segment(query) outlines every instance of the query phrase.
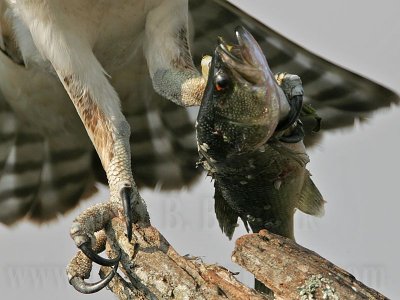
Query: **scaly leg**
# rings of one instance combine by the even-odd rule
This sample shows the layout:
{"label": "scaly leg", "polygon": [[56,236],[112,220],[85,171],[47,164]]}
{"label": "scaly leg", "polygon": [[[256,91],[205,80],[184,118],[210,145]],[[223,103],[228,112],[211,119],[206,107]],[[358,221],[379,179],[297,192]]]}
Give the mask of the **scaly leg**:
{"label": "scaly leg", "polygon": [[[131,226],[132,222],[139,222],[143,225],[149,225],[149,218],[145,203],[139,194],[133,179],[131,168],[129,136],[130,136],[130,129],[128,124],[121,112],[117,95],[105,77],[100,65],[97,61],[91,51],[86,59],[90,61],[90,67],[86,68],[84,74],[79,74],[80,69],[78,66],[76,72],[70,72],[60,69],[55,66],[56,71],[62,81],[80,116],[98,153],[108,178],[110,190],[110,201],[123,204],[127,226],[127,232],[129,239],[131,236]],[[81,50],[78,54],[81,58],[85,51]],[[132,208],[135,213],[132,216]]]}
{"label": "scaly leg", "polygon": [[144,49],[147,62],[154,89],[161,95],[181,106],[189,106],[200,105],[203,95],[206,83],[206,79],[198,72],[194,66],[188,42],[188,0],[169,0],[163,2],[153,10],[149,12],[146,19]]}

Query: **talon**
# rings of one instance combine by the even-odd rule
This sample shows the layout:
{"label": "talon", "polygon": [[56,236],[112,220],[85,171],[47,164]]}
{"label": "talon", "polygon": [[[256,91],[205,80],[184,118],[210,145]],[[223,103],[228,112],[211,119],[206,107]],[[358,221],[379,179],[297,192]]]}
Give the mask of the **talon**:
{"label": "talon", "polygon": [[127,230],[127,236],[129,241],[131,241],[132,237],[132,227],[133,219],[131,205],[131,201],[132,189],[130,186],[126,186],[121,189],[120,195],[122,200],[123,208],[125,213],[125,217]]}
{"label": "talon", "polygon": [[303,139],[305,135],[303,127],[303,125],[299,119],[295,127],[290,134],[291,135],[285,136],[281,136],[279,139],[279,141],[286,143],[295,143],[299,142]]}
{"label": "talon", "polygon": [[112,259],[107,259],[100,256],[91,248],[90,243],[91,242],[86,242],[79,246],[79,248],[88,258],[94,262],[103,266],[115,266],[117,267],[119,262],[121,258],[121,249],[117,257]]}
{"label": "talon", "polygon": [[284,120],[280,121],[276,129],[276,131],[282,131],[287,129],[295,122],[296,122],[300,115],[302,109],[303,101],[303,96],[301,95],[297,95],[295,96],[294,96],[288,101],[290,106],[290,110],[287,116]]}
{"label": "talon", "polygon": [[85,282],[85,280],[79,277],[74,277],[69,281],[72,286],[79,292],[86,294],[96,293],[108,285],[108,284],[113,278],[117,272],[118,266],[118,261],[114,266],[113,270],[104,278],[98,281],[99,282],[91,283]]}

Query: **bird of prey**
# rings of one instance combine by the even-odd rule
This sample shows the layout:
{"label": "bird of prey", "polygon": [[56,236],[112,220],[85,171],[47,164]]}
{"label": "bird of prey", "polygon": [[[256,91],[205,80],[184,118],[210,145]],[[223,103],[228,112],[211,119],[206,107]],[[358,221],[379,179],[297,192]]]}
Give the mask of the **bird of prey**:
{"label": "bird of prey", "polygon": [[200,172],[194,167],[197,156],[193,125],[184,106],[199,105],[205,82],[192,61],[199,63],[203,55],[211,52],[219,35],[229,38],[233,28],[242,23],[250,30],[268,55],[270,66],[274,72],[288,72],[301,76],[306,93],[306,100],[314,106],[324,120],[323,129],[329,129],[353,124],[355,119],[364,117],[374,110],[399,101],[398,96],[388,89],[332,64],[303,49],[249,16],[228,2],[221,0],[137,0],[131,1],[63,0],[0,0],[0,223],[12,224],[24,218],[41,222],[54,218],[72,208],[82,199],[92,195],[96,181],[108,182],[110,189],[110,200],[117,203],[125,203],[124,213],[129,221],[149,222],[145,204],[138,191],[138,187],[159,185],[163,189],[177,188],[192,183]]}

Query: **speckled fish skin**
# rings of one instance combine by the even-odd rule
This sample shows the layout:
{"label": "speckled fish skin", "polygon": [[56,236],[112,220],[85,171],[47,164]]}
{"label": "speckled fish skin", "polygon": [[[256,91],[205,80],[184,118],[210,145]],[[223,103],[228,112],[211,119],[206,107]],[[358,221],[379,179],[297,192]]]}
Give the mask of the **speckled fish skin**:
{"label": "speckled fish skin", "polygon": [[[280,110],[280,98],[286,98],[274,79],[263,54],[255,40],[247,40],[252,36],[238,29],[237,34],[239,45],[233,46],[232,53],[240,51],[241,60],[235,57],[227,50],[229,46],[222,41],[215,51],[212,67],[205,94],[205,99],[211,99],[215,101],[203,101],[203,111],[206,109],[219,116],[214,121],[214,129],[223,133],[224,139],[234,145],[235,149],[241,152],[261,146],[271,137],[279,120]],[[225,90],[217,91],[213,79],[219,76],[228,77],[230,82]],[[204,108],[210,104],[211,108]]]}
{"label": "speckled fish skin", "polygon": [[276,82],[261,51],[249,33],[243,29],[238,29],[236,34],[240,45],[230,46],[221,41],[214,53],[208,75],[208,82],[197,120],[196,129],[200,163],[215,180],[215,211],[222,231],[231,239],[239,217],[255,232],[265,228],[274,233],[294,239],[293,232],[293,217],[296,207],[310,214],[319,215],[323,214],[323,202],[321,194],[312,182],[309,173],[305,167],[309,160],[302,141],[294,144],[282,143],[273,137],[282,112],[280,105],[283,93]]}

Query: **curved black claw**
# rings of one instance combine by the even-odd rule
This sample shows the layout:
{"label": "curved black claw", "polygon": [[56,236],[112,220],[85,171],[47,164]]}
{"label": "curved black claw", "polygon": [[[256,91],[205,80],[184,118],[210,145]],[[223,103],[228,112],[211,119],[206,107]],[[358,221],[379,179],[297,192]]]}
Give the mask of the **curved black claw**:
{"label": "curved black claw", "polygon": [[279,141],[286,143],[295,143],[299,142],[304,139],[305,133],[303,127],[303,125],[299,119],[295,127],[290,134],[291,135],[285,136],[281,136],[279,139]]}
{"label": "curved black claw", "polygon": [[113,270],[104,278],[97,282],[93,283],[89,283],[85,282],[85,280],[79,277],[74,277],[70,280],[70,284],[78,291],[82,293],[87,294],[95,293],[99,291],[108,285],[108,283],[112,280],[116,273],[118,268],[118,264],[117,262],[114,266]]}
{"label": "curved black claw", "polygon": [[90,243],[91,242],[86,242],[79,246],[79,248],[88,258],[94,262],[103,266],[118,266],[118,264],[121,258],[121,250],[119,253],[117,257],[112,259],[107,259],[100,256],[91,248]]}
{"label": "curved black claw", "polygon": [[130,187],[123,187],[121,190],[120,194],[122,201],[125,216],[127,231],[127,236],[129,241],[131,241],[132,237],[132,227],[133,219],[131,206],[131,202],[132,188]]}
{"label": "curved black claw", "polygon": [[300,115],[302,109],[303,103],[303,96],[301,95],[298,95],[294,96],[288,101],[290,106],[290,110],[287,116],[284,120],[280,121],[276,129],[276,131],[282,131],[287,129],[297,121]]}

